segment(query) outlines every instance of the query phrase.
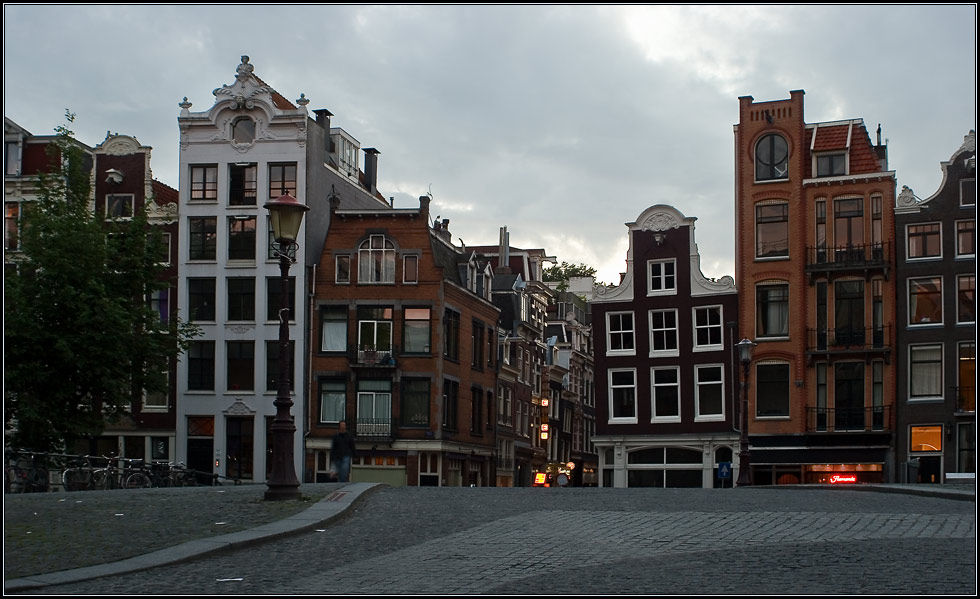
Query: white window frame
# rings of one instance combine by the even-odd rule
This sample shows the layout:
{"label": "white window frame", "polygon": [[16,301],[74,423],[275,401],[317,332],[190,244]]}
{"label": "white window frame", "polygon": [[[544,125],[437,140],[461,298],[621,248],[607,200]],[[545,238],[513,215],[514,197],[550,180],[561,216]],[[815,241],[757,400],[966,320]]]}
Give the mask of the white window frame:
{"label": "white window frame", "polygon": [[[105,195],[105,203],[104,207],[105,211],[105,219],[109,221],[120,221],[131,220],[135,213],[135,195],[131,193],[110,193]],[[110,214],[110,198],[128,198],[128,202],[129,214],[124,216],[114,216]]]}
{"label": "white window frame", "polygon": [[[957,307],[956,312],[956,324],[975,324],[975,297],[976,291],[975,287],[976,281],[976,275],[973,273],[968,274],[965,273],[956,275],[956,303]],[[960,320],[960,313],[959,309],[960,299],[960,280],[968,277],[974,277],[974,286],[973,290],[974,298],[974,316],[973,320]]]}
{"label": "white window frame", "polygon": [[[722,304],[717,305],[703,306],[696,306],[692,308],[692,343],[693,351],[699,352],[708,351],[715,351],[723,349],[725,344],[724,317],[724,309]],[[698,330],[709,330],[718,327],[720,334],[720,342],[715,344],[698,345]],[[719,321],[717,325],[705,325],[699,326],[697,323],[697,316],[699,311],[709,311],[711,310],[717,310]]]}
{"label": "white window frame", "polygon": [[[699,364],[694,367],[695,403],[695,421],[724,421],[726,416],[725,411],[726,402],[725,399],[725,370],[723,362],[715,364]],[[702,385],[716,385],[720,386],[721,398],[721,414],[702,414],[701,409],[701,389]],[[700,371],[707,368],[716,368],[720,369],[720,377],[718,381],[701,381]]]}
{"label": "white window frame", "polygon": [[[907,311],[907,326],[911,328],[942,326],[945,320],[945,306],[943,278],[941,275],[933,275],[911,278],[907,279],[906,299]],[[911,291],[911,287],[914,281],[928,280],[938,279],[940,296],[939,304],[942,311],[940,317],[940,321],[920,322],[913,322],[913,311]]]}
{"label": "white window frame", "polygon": [[[606,355],[635,355],[636,351],[636,321],[634,313],[631,311],[606,312]],[[631,320],[631,329],[622,329],[612,330],[611,325],[612,316],[619,316],[628,314]],[[631,336],[631,347],[620,349],[612,349],[612,337],[614,334],[623,335],[624,339],[627,334]]]}
{"label": "white window frame", "polygon": [[[956,235],[954,254],[955,258],[975,258],[975,247],[976,243],[975,239],[976,231],[975,232],[976,226],[975,221],[971,220],[958,220],[954,222]],[[974,223],[974,228],[973,232],[974,236],[974,248],[973,252],[967,253],[960,253],[960,228],[959,230],[960,223]]]}
{"label": "white window frame", "polygon": [[[908,346],[908,358],[907,369],[909,385],[908,392],[908,399],[909,403],[944,401],[944,393],[943,395],[945,371],[944,373],[945,361],[944,349],[943,344],[928,343],[930,344],[912,344]],[[913,366],[916,362],[912,360],[917,350],[938,350],[939,359],[939,378],[936,393],[916,396],[912,396],[912,387],[915,379],[913,379]],[[917,363],[925,363],[923,360]]]}
{"label": "white window frame", "polygon": [[[677,295],[677,267],[675,258],[661,260],[649,260],[647,263],[647,296]],[[660,289],[653,289],[654,273],[654,268],[655,264],[661,266],[660,273],[656,276],[660,283]],[[663,265],[671,265],[673,272],[669,275],[664,273]],[[668,287],[666,285],[668,278],[672,279],[672,286]]]}
{"label": "white window frame", "polygon": [[[342,380],[336,379],[325,379],[320,381],[319,388],[320,399],[318,420],[320,424],[329,423],[337,423],[346,418],[346,395],[347,391],[346,386]],[[330,394],[333,402],[332,406],[339,409],[340,414],[338,419],[329,419],[325,411],[326,403],[324,400],[326,394]],[[326,385],[331,383],[339,388],[337,389],[327,389]]]}
{"label": "white window frame", "polygon": [[[372,234],[358,246],[358,284],[373,284],[382,285],[395,283],[396,248],[394,242],[385,235],[381,234]],[[372,265],[376,253],[380,253],[383,261],[382,271],[378,280],[375,280],[375,273]],[[380,239],[380,247],[373,247],[376,239]]]}
{"label": "white window frame", "polygon": [[[681,391],[680,366],[665,366],[663,367],[652,367],[650,370],[650,385],[651,419],[651,423],[677,422],[681,422]],[[676,415],[659,416],[657,412],[657,388],[674,388],[676,392]],[[662,371],[673,371],[676,376],[676,382],[668,384],[662,383],[658,384],[656,380],[656,373]]]}
{"label": "white window frame", "polygon": [[[636,368],[617,368],[607,370],[608,398],[608,424],[634,424],[638,423],[638,402],[637,385]],[[633,409],[634,415],[630,417],[618,417],[614,416],[614,400],[613,402],[614,389],[626,389],[630,387],[633,391]],[[630,386],[622,385],[613,387],[613,373],[629,372],[632,376],[632,383]]]}
{"label": "white window frame", "polygon": [[[656,309],[648,311],[649,335],[649,357],[671,357],[679,355],[680,340],[678,312],[676,308],[670,308],[668,309]],[[673,313],[674,325],[672,328],[654,328],[654,313]],[[655,349],[655,338],[658,333],[668,337],[673,330],[674,349]]]}
{"label": "white window frame", "polygon": [[[142,412],[148,413],[150,412],[157,413],[169,411],[170,406],[169,399],[170,377],[168,371],[163,374],[167,380],[167,387],[165,391],[151,393],[144,390],[142,400]],[[150,402],[151,395],[159,397],[162,397],[162,402]]]}
{"label": "white window frame", "polygon": [[[908,262],[931,261],[943,259],[943,228],[941,222],[917,222],[915,223],[908,223],[905,228],[906,260]],[[912,227],[925,226],[928,225],[938,225],[939,247],[939,254],[935,255],[914,257],[911,256],[911,249],[909,232]]]}

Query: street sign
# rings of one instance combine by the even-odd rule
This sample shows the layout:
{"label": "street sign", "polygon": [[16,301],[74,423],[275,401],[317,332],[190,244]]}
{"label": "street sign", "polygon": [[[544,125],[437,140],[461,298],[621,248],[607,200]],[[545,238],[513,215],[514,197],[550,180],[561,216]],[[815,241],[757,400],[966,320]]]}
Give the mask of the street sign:
{"label": "street sign", "polygon": [[731,462],[719,462],[717,473],[717,478],[722,479],[726,479],[731,478],[732,471],[732,467]]}

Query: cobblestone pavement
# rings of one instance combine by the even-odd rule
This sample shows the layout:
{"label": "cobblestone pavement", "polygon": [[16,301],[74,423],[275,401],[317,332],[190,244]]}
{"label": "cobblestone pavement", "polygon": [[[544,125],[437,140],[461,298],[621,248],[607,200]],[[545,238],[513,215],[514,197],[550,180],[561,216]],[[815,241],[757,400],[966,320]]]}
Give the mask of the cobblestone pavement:
{"label": "cobblestone pavement", "polygon": [[975,502],[836,489],[575,489],[401,488],[376,489],[353,507],[345,520],[320,530],[182,564],[32,591],[41,594],[610,594],[614,593],[667,594],[976,594]]}

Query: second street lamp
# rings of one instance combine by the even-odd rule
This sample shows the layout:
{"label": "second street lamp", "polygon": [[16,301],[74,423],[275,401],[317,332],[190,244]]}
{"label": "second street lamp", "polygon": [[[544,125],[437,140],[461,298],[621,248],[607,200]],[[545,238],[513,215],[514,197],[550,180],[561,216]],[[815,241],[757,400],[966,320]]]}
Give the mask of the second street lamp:
{"label": "second street lamp", "polygon": [[752,358],[753,351],[757,344],[745,338],[735,345],[743,368],[741,387],[740,432],[739,449],[739,474],[735,486],[751,486],[750,464],[751,460],[748,439],[748,384],[749,368]]}
{"label": "second street lamp", "polygon": [[292,406],[290,376],[291,356],[288,325],[290,308],[288,281],[288,271],[293,260],[289,253],[295,254],[298,247],[296,241],[304,214],[309,208],[287,193],[273,201],[268,202],[263,206],[269,211],[272,223],[276,254],[279,259],[281,278],[281,307],[279,311],[279,374],[277,384],[277,395],[275,400],[276,414],[270,428],[273,439],[272,466],[264,500],[297,499],[301,496],[294,463],[294,439],[296,427],[290,412]]}

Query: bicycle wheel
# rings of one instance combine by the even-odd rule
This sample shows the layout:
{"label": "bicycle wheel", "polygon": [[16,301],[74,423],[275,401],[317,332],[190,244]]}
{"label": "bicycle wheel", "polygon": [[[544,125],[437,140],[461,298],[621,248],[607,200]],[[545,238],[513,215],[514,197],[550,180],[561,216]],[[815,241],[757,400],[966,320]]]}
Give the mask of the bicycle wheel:
{"label": "bicycle wheel", "polygon": [[76,491],[85,490],[89,488],[91,481],[91,477],[90,473],[82,470],[81,468],[74,467],[65,470],[62,478],[63,486],[66,491]]}
{"label": "bicycle wheel", "polygon": [[92,474],[92,485],[95,490],[107,490],[115,488],[115,473],[106,469],[97,469]]}
{"label": "bicycle wheel", "polygon": [[19,467],[13,466],[7,468],[5,473],[7,492],[12,493],[24,493],[27,489],[27,481],[26,474]]}
{"label": "bicycle wheel", "polygon": [[126,478],[123,488],[129,489],[144,488],[148,488],[151,486],[151,482],[148,476],[141,472],[135,472]]}
{"label": "bicycle wheel", "polygon": [[48,470],[43,468],[33,468],[28,473],[28,477],[32,493],[33,492],[48,492],[50,485],[50,476]]}

